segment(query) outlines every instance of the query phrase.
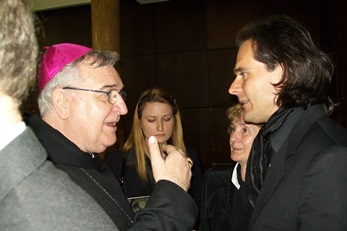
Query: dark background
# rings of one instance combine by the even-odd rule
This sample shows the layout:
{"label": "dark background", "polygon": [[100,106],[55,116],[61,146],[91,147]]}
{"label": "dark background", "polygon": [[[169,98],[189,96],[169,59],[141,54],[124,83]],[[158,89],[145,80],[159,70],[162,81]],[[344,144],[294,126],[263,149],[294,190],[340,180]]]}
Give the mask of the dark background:
{"label": "dark background", "polygon": [[[198,0],[172,1],[142,5],[133,0],[120,0],[121,48],[121,62],[116,66],[128,91],[127,104],[130,112],[123,116],[119,125],[117,144],[109,150],[116,148],[124,142],[130,130],[134,108],[140,93],[150,87],[160,87],[171,93],[176,99],[181,111],[186,145],[198,150],[204,171],[212,165],[221,165],[230,164],[226,111],[229,106],[236,102],[236,97],[228,95],[228,89],[234,77],[233,72],[237,50],[234,44],[236,33],[248,21],[274,14],[284,14],[295,18],[308,28],[317,44],[334,58],[336,70],[333,80],[332,96],[334,100],[340,102],[340,108],[331,116],[347,128],[347,82],[346,78],[347,66],[345,55],[347,51],[346,13],[347,8],[342,0],[319,1],[309,0]],[[37,12],[38,20],[38,35],[41,48],[55,43],[70,42],[92,47],[91,22],[91,5],[78,6]],[[34,89],[28,100],[21,106],[25,113],[38,113],[36,100],[38,90]]]}

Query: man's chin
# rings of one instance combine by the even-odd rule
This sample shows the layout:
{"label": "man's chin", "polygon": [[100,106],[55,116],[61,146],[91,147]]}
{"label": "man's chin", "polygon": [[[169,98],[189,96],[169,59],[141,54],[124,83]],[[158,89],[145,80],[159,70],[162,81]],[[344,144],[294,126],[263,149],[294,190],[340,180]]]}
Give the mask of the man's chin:
{"label": "man's chin", "polygon": [[244,122],[249,123],[253,123],[252,118],[252,117],[251,113],[244,111],[243,116],[243,118]]}

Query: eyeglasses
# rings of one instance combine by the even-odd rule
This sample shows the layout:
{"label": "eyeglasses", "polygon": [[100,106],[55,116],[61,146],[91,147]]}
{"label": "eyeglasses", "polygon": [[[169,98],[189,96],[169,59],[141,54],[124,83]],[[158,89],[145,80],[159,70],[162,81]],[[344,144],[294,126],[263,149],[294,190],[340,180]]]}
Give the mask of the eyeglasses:
{"label": "eyeglasses", "polygon": [[125,101],[127,94],[125,90],[123,89],[122,89],[119,91],[118,91],[115,89],[113,89],[109,91],[96,90],[88,89],[79,88],[71,87],[63,87],[62,89],[74,90],[87,91],[92,92],[103,93],[107,95],[108,97],[108,102],[113,105],[114,104],[117,102],[117,97],[118,95],[121,96],[124,101]]}

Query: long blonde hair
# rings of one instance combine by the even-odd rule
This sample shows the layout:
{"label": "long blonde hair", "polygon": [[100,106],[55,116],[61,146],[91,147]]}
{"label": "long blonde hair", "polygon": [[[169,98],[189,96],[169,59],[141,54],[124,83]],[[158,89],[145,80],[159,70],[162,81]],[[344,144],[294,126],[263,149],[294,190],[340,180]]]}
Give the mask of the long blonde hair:
{"label": "long blonde hair", "polygon": [[122,149],[124,152],[128,152],[132,147],[135,151],[137,163],[137,170],[141,179],[145,182],[148,182],[148,179],[146,169],[146,157],[150,158],[149,152],[147,147],[145,138],[141,128],[140,120],[141,120],[142,113],[147,104],[156,102],[168,104],[172,107],[173,113],[175,120],[174,126],[171,138],[172,145],[186,153],[186,150],[183,137],[183,131],[182,124],[179,111],[174,98],[164,91],[156,88],[147,90],[142,93],[136,106],[133,119],[133,124],[132,129]]}

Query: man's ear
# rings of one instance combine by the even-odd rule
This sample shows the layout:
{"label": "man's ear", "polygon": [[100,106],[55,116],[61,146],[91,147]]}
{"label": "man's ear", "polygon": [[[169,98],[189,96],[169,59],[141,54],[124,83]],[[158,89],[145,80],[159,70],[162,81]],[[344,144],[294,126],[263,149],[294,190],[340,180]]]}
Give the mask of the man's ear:
{"label": "man's ear", "polygon": [[69,116],[70,110],[69,105],[68,101],[69,102],[68,98],[64,90],[62,89],[56,89],[52,91],[52,95],[51,98],[53,106],[58,116],[62,119],[67,119]]}
{"label": "man's ear", "polygon": [[[274,77],[271,79],[271,83],[279,83],[282,79],[284,72],[284,68],[282,64],[278,64],[280,65],[277,65],[274,71],[273,70],[274,75],[271,75]],[[283,84],[286,80],[282,83]]]}
{"label": "man's ear", "polygon": [[281,65],[277,65],[277,66],[273,72],[272,79],[271,78],[271,83],[279,84],[275,87],[274,92],[275,96],[274,99],[274,103],[277,104],[278,96],[279,93],[281,89],[287,80],[287,77],[283,77],[285,69],[284,68],[283,64],[279,64]]}

